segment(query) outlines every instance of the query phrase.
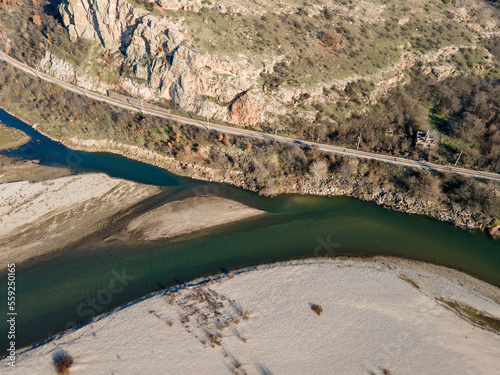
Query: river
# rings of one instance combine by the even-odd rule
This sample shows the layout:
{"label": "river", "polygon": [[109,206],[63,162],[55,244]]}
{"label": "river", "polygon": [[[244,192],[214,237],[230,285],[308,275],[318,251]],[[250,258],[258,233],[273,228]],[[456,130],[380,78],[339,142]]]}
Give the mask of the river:
{"label": "river", "polygon": [[[318,256],[360,256],[387,255],[420,260],[457,269],[500,287],[500,244],[483,233],[471,233],[432,219],[389,211],[371,203],[345,197],[281,196],[274,198],[263,197],[228,185],[202,182],[176,176],[162,169],[112,154],[77,152],[47,138],[29,126],[0,110],[0,121],[27,133],[32,139],[29,143],[15,150],[0,152],[5,155],[38,160],[44,165],[69,166],[76,172],[104,172],[111,176],[165,187],[164,199],[169,200],[202,193],[227,197],[268,212],[266,216],[238,223],[218,227],[175,239],[143,245],[104,244],[87,247],[83,246],[17,269],[17,346],[21,347],[41,341],[54,334],[148,294],[199,277],[265,263]],[[121,279],[123,288],[113,293],[103,293],[115,279]],[[0,331],[1,352],[5,353],[6,324],[4,318]],[[0,298],[0,315],[6,317],[6,298]],[[6,273],[0,278],[1,294],[6,295]]]}

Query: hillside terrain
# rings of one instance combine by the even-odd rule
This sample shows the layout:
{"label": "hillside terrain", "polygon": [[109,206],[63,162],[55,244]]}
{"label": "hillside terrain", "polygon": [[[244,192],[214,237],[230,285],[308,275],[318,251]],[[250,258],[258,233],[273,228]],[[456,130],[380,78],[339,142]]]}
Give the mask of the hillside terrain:
{"label": "hillside terrain", "polygon": [[[1,44],[3,50],[59,78],[102,93],[113,91],[127,94],[217,121],[264,130],[353,147],[361,134],[361,148],[372,151],[383,151],[409,157],[451,162],[463,148],[465,165],[499,172],[499,154],[495,109],[497,104],[500,49],[499,9],[486,2],[470,0],[401,2],[363,1],[336,2],[321,0],[306,2],[292,0],[272,1],[160,1],[156,2],[116,0],[50,0],[46,2],[19,0],[3,8]],[[440,133],[440,147],[431,151],[414,149],[415,132],[431,129]]]}
{"label": "hillside terrain", "polygon": [[[56,77],[94,91],[111,95],[124,94],[192,117],[353,148],[382,153],[452,165],[460,154],[459,166],[500,173],[500,130],[498,109],[500,105],[500,11],[496,2],[465,0],[400,2],[395,0],[349,1],[213,1],[75,0],[61,1],[1,0],[0,5],[0,49],[15,58]],[[61,90],[18,73],[10,67],[0,66],[0,94],[2,106],[59,140],[73,146],[85,140],[108,140],[149,150],[174,160],[161,165],[191,177],[228,182],[269,195],[292,192],[332,195],[345,194],[372,201],[402,211],[429,215],[467,228],[496,228],[500,214],[499,185],[348,158],[323,155],[317,151],[245,139],[191,128],[116,109]],[[423,148],[416,144],[417,131],[430,132],[436,139],[435,147]]]}

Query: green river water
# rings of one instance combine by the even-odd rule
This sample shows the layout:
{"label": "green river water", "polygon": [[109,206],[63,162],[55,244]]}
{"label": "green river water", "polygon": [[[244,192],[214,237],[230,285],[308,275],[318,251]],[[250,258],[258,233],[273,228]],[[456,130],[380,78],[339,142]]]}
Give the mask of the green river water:
{"label": "green river water", "polygon": [[[18,267],[16,274],[17,321],[16,330],[18,348],[46,339],[56,333],[87,321],[93,317],[164,288],[200,277],[265,263],[320,256],[357,256],[388,255],[425,261],[458,269],[500,287],[500,244],[482,233],[470,233],[441,222],[423,217],[406,215],[386,210],[374,204],[344,197],[281,196],[276,198],[267,198],[222,184],[199,182],[175,176],[161,169],[111,154],[97,154],[72,151],[36,132],[30,127],[0,110],[0,121],[24,131],[33,138],[29,144],[2,154],[30,159],[39,159],[42,165],[69,166],[78,172],[101,171],[113,176],[164,187],[163,201],[171,200],[199,194],[211,194],[233,199],[269,213],[264,216],[199,232],[172,240],[139,245],[110,243],[103,245],[82,246],[34,263]],[[1,353],[5,353],[6,319],[2,319],[0,330]],[[121,290],[109,293],[109,286],[117,278],[122,279]],[[5,264],[0,279],[2,294],[6,296]],[[6,317],[6,297],[0,298],[0,314]]]}

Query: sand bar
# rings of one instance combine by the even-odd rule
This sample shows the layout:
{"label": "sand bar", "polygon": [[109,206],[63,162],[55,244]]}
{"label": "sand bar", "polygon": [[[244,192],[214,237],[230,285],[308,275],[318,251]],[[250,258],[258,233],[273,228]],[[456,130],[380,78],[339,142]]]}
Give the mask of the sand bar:
{"label": "sand bar", "polygon": [[92,173],[69,176],[37,182],[20,181],[0,184],[0,263],[18,263],[34,257],[48,253],[80,239],[97,230],[101,221],[159,192],[159,187],[138,184],[130,181],[112,178],[102,173]]}
{"label": "sand bar", "polygon": [[[108,225],[107,220],[116,214],[125,210],[160,192],[160,187],[139,184],[134,182],[110,177],[104,174],[91,173],[75,175],[35,182],[21,181],[0,184],[0,262],[9,263],[19,263],[54,251],[73,244]],[[127,218],[122,231],[106,239],[128,241],[133,234],[133,240],[149,240],[166,239],[219,225],[237,221],[265,213],[238,202],[215,196],[195,196],[169,202],[139,216],[134,214]],[[114,226],[109,226],[112,233]]]}
{"label": "sand bar", "polygon": [[196,196],[177,201],[170,202],[158,208],[144,214],[131,221],[127,228],[129,232],[139,233],[141,237],[147,240],[154,240],[162,238],[168,238],[215,226],[232,222],[263,214],[264,212],[247,206],[236,201],[214,196]]}
{"label": "sand bar", "polygon": [[[71,374],[299,374],[383,374],[386,369],[392,374],[500,374],[500,334],[473,325],[436,299],[443,298],[466,304],[500,319],[499,290],[459,272],[415,262],[342,260],[312,260],[260,267],[200,284],[156,295],[115,312],[41,346],[21,353],[11,374],[54,374],[52,355],[65,350],[74,359]],[[321,315],[311,309],[312,303],[321,306]]]}

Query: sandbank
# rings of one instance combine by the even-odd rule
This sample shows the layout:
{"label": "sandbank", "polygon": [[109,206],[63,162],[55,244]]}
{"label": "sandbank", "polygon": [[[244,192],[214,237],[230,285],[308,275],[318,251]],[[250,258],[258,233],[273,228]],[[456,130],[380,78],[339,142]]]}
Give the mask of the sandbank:
{"label": "sandbank", "polygon": [[[76,330],[62,335],[38,347],[24,351],[17,359],[17,367],[9,370],[11,374],[54,374],[53,354],[67,352],[74,360],[70,374],[284,374],[416,374],[500,374],[500,334],[465,319],[441,300],[445,300],[473,308],[496,319],[500,319],[499,289],[459,272],[418,262],[379,258],[374,260],[313,260],[283,263],[244,270],[232,274],[195,281],[190,285],[161,292],[117,310]],[[315,303],[322,308],[319,315],[311,308]]]}

